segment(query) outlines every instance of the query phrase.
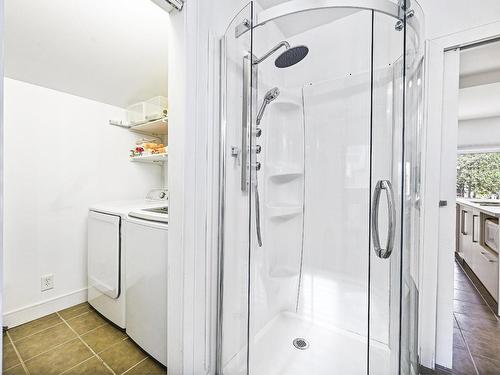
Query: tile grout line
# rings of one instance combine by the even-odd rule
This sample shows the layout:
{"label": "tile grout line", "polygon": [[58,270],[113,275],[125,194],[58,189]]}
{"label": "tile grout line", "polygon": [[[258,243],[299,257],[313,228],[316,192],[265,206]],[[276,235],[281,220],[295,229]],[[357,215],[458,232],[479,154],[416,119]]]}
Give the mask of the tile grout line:
{"label": "tile grout line", "polygon": [[[47,353],[64,345],[76,339],[77,337],[73,337],[52,347],[25,360],[27,361],[31,361],[31,360]],[[94,331],[106,325],[108,323],[105,323],[85,333],[86,334]],[[73,329],[72,332],[76,334],[78,336],[78,335]],[[57,325],[63,324],[66,322],[63,322]],[[54,325],[52,328],[55,327]]]}
{"label": "tile grout line", "polygon": [[[468,343],[467,339],[466,338],[461,325],[456,317],[456,313],[454,311],[453,316],[454,318],[457,322],[460,334],[467,350],[467,352],[476,372],[476,375],[479,375],[479,371],[476,364]],[[496,319],[496,315],[492,310],[487,302],[479,291],[474,284],[460,264],[458,264],[461,273],[465,275],[469,280],[475,289],[477,293],[481,297],[495,317]]]}
{"label": "tile grout line", "polygon": [[108,370],[110,370],[113,375],[117,375],[111,367],[94,351],[82,338],[68,323],[65,319],[62,318],[58,312],[56,314],[60,317],[67,326],[76,334],[78,338],[93,354],[95,356],[101,361]]}
{"label": "tile grout line", "polygon": [[72,338],[67,340],[52,347],[51,348],[44,351],[29,358],[24,361],[25,362],[31,361],[31,360],[36,358],[47,353],[64,345],[76,339],[77,338],[73,337]]}
{"label": "tile grout line", "polygon": [[72,317],[67,319],[62,317],[62,316],[58,314],[58,311],[57,313],[61,319],[68,321],[69,321],[82,316],[91,312],[91,310],[86,309],[88,310],[80,314],[73,316]]}
{"label": "tile grout line", "polygon": [[470,350],[469,344],[468,343],[463,332],[461,326],[460,328],[460,324],[458,324],[459,326],[460,335],[461,335],[463,340],[466,347],[467,352],[476,372],[476,375],[479,375],[479,372],[474,359]]}
{"label": "tile grout line", "polygon": [[[21,337],[16,340],[16,342],[19,341],[26,339],[38,334],[46,331],[59,325],[63,324],[62,317],[59,315],[58,315],[61,320],[53,325],[50,326],[42,329],[39,331],[37,331],[28,335]],[[87,313],[91,312],[90,311],[86,311],[86,312],[72,317],[69,319],[67,320],[69,320],[82,316]],[[15,341],[11,338],[10,338],[13,343]],[[24,324],[31,323],[29,322],[28,322]],[[52,313],[55,314],[57,313]]]}
{"label": "tile grout line", "polygon": [[[34,333],[20,338],[15,342],[22,341],[42,332],[44,332],[50,329],[58,326],[64,323],[76,336],[34,356],[26,360],[30,361],[40,356],[58,348],[68,343],[77,339],[84,344],[84,346],[88,348],[92,354],[92,356],[63,371],[60,375],[65,374],[69,371],[94,358],[94,357],[98,359],[113,375],[117,375],[111,367],[103,360],[99,354],[129,339],[128,334],[122,339],[99,352],[94,351],[83,339],[82,336],[86,335],[109,324],[106,322],[88,331],[81,335],[73,329],[68,322],[91,312],[91,310],[88,310],[80,314],[73,316],[68,319],[63,318],[58,312],[53,313],[61,320],[59,322]],[[30,375],[29,369],[27,367],[25,362],[21,356],[20,353],[15,345],[13,340],[8,331],[7,330],[6,334],[10,343],[15,351],[17,357],[26,374]],[[129,373],[131,370],[151,357],[146,353],[146,357],[141,360],[120,374]],[[9,370],[20,365],[15,365],[5,370]]]}
{"label": "tile grout line", "polygon": [[62,375],[65,374],[69,371],[79,366],[84,363],[93,359],[94,358],[98,358],[94,355],[92,355],[92,356],[86,359],[79,363],[78,363],[71,367],[65,370],[61,373],[58,375]]}
{"label": "tile grout line", "polygon": [[[45,328],[41,330],[22,337],[15,340],[15,342],[17,342],[33,336],[46,331],[59,325],[63,324],[63,322],[62,321],[55,324]],[[13,338],[12,341],[13,342],[14,342]],[[16,328],[15,326],[14,328]]]}
{"label": "tile grout line", "polygon": [[[14,342],[10,336],[10,335],[7,329],[6,334],[18,358],[22,367],[27,375],[30,375],[30,373],[21,356],[17,348],[14,344]],[[2,371],[3,373],[3,370]]]}
{"label": "tile grout line", "polygon": [[146,356],[146,357],[128,369],[121,374],[122,375],[124,375],[142,363],[148,359],[149,359],[149,356]]}
{"label": "tile grout line", "polygon": [[128,340],[130,338],[127,336],[114,343],[104,349],[103,349],[98,352],[95,352],[98,354],[103,353],[103,352],[108,350],[113,347],[116,346],[124,341]]}
{"label": "tile grout line", "polygon": [[[63,324],[62,318],[57,312],[51,314],[57,314],[61,321],[59,321],[53,325],[50,326],[30,334],[26,336],[21,337],[16,340],[16,342],[19,341],[23,340],[38,334],[42,332],[44,332],[61,324]],[[73,316],[72,317],[67,320],[70,320],[76,318],[77,318],[90,312],[90,310],[87,310],[86,312]],[[15,339],[10,338],[13,343]],[[27,324],[31,322],[27,322],[23,324]],[[43,315],[42,318],[44,318]]]}

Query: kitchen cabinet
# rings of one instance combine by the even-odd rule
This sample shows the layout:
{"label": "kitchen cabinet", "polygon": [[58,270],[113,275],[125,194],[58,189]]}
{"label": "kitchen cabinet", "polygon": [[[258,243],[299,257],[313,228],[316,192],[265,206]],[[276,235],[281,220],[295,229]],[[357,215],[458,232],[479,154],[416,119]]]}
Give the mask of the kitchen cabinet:
{"label": "kitchen cabinet", "polygon": [[[465,200],[459,198],[457,201],[457,224],[459,227],[457,231],[457,251],[470,268],[476,275],[484,286],[497,302],[499,301],[499,261],[498,250],[487,245],[496,238],[496,243],[500,243],[499,240],[500,232],[494,230],[500,216],[500,201]],[[496,313],[500,315],[500,310]]]}

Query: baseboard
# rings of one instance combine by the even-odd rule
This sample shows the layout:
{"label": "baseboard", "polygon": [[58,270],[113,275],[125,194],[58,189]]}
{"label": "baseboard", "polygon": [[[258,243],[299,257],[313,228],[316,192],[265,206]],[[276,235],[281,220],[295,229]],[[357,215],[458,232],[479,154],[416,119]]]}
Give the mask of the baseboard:
{"label": "baseboard", "polygon": [[423,366],[420,366],[420,370],[419,374],[424,375],[450,375],[452,374],[452,370],[440,365],[435,365],[435,370],[432,370],[427,368]]}
{"label": "baseboard", "polygon": [[5,312],[3,315],[3,325],[11,328],[39,318],[83,302],[87,301],[87,288],[82,288],[82,289],[59,296],[11,311]]}

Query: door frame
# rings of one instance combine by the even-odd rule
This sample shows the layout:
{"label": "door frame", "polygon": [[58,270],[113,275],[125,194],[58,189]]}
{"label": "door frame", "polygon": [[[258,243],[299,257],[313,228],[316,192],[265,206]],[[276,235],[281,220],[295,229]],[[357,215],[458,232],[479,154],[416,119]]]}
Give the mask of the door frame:
{"label": "door frame", "polygon": [[[4,264],[3,260],[4,254],[4,231],[3,229],[5,224],[4,207],[4,162],[5,158],[4,151],[4,76],[4,43],[5,13],[4,0],[0,0],[0,79],[0,216],[1,220],[0,227],[0,324],[3,328],[3,316],[4,276]],[[3,356],[0,357],[0,366],[2,366]],[[3,334],[0,342],[3,346]]]}
{"label": "door frame", "polygon": [[[452,367],[453,305],[453,267],[454,257],[440,250],[440,242],[446,238],[454,238],[454,224],[440,228],[440,222],[445,219],[446,211],[439,208],[439,201],[444,198],[442,193],[454,189],[447,174],[440,172],[445,168],[457,168],[455,159],[444,154],[442,148],[443,135],[453,134],[453,121],[444,113],[449,99],[446,94],[445,85],[452,78],[445,68],[445,55],[447,51],[500,37],[500,22],[495,22],[431,40],[426,41],[425,118],[425,150],[423,150],[423,222],[420,282],[419,331],[419,352],[420,362],[423,366],[434,369],[436,365],[448,368]],[[454,208],[453,200],[448,199],[448,207]],[[459,75],[457,71],[451,74]],[[435,163],[438,159],[442,163]]]}

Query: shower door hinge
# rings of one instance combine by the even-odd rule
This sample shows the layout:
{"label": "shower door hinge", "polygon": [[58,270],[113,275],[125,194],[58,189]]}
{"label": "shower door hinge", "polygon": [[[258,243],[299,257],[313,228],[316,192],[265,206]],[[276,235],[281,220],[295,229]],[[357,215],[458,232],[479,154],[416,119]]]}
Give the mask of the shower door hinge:
{"label": "shower door hinge", "polygon": [[[395,28],[397,31],[401,31],[404,27],[404,23],[403,20],[398,20],[396,23]],[[410,18],[414,17],[415,13],[414,10],[408,10],[410,11],[406,12],[406,19],[410,19]]]}
{"label": "shower door hinge", "polygon": [[241,23],[236,26],[235,31],[235,38],[238,38],[246,32],[251,28],[251,21],[248,19],[244,19]]}

